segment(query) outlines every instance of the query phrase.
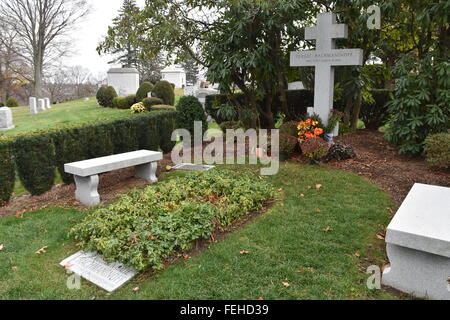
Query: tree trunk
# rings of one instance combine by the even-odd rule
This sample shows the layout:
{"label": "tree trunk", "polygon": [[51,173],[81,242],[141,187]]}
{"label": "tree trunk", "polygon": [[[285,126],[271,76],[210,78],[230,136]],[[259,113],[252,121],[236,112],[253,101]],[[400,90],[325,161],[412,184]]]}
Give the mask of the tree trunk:
{"label": "tree trunk", "polygon": [[353,109],[351,119],[351,128],[352,130],[356,130],[358,129],[358,125],[359,117],[361,109],[362,103],[362,92],[360,88],[357,93],[356,100],[353,106]]}

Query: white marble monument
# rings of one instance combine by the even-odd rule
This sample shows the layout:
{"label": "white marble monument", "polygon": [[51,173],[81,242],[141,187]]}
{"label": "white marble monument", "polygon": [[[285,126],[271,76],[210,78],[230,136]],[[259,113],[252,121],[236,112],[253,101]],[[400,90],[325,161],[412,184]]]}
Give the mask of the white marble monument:
{"label": "white marble monument", "polygon": [[292,52],[291,55],[290,65],[294,67],[311,66],[315,66],[315,87],[314,112],[319,115],[326,126],[333,106],[334,86],[334,71],[336,66],[357,66],[363,64],[363,49],[344,49],[340,50],[336,49],[335,39],[344,38],[348,38],[348,26],[344,24],[336,24],[336,14],[329,12],[317,15],[317,27],[310,27],[305,29],[305,40],[316,40],[316,51],[310,51]]}
{"label": "white marble monument", "polygon": [[107,79],[108,85],[114,87],[116,93],[120,96],[125,96],[135,94],[139,88],[140,82],[139,72],[133,68],[113,68],[108,71],[107,75]]}
{"label": "white marble monument", "polygon": [[185,70],[183,68],[176,66],[169,66],[161,71],[162,76],[162,80],[169,81],[167,82],[175,84],[175,88],[179,88],[178,89],[187,87],[186,86],[186,79],[187,79]]}
{"label": "white marble monument", "polygon": [[16,127],[13,125],[13,121],[12,112],[10,108],[6,107],[1,107],[0,110],[0,131],[4,131],[12,129]]}
{"label": "white marble monument", "polygon": [[50,100],[49,98],[44,98],[45,104],[46,109],[51,109],[51,105]]}
{"label": "white marble monument", "polygon": [[39,112],[47,110],[46,109],[45,100],[43,99],[38,99],[38,110]]}
{"label": "white marble monument", "polygon": [[206,96],[218,94],[220,93],[218,90],[203,88],[195,91],[195,97],[197,97],[204,108],[205,108],[206,100]]}
{"label": "white marble monument", "polygon": [[30,114],[33,115],[38,113],[37,104],[37,99],[34,97],[30,97],[29,101],[30,109]]}
{"label": "white marble monument", "polygon": [[187,96],[195,96],[196,89],[197,91],[198,89],[198,88],[194,86],[188,86],[186,87],[185,87],[184,91],[184,95]]}
{"label": "white marble monument", "polygon": [[382,278],[383,284],[420,298],[440,300],[450,300],[450,188],[419,184],[415,184],[388,227],[386,238],[388,255],[391,266],[385,270]]}
{"label": "white marble monument", "polygon": [[302,82],[301,81],[297,81],[295,82],[289,83],[288,86],[288,91],[300,90],[304,90],[305,88]]}

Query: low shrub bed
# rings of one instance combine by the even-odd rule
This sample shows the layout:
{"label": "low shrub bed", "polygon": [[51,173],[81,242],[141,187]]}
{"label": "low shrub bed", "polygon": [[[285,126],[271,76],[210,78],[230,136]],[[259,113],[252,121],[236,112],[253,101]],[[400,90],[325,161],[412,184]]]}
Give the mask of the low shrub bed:
{"label": "low shrub bed", "polygon": [[164,267],[164,262],[176,252],[190,249],[195,240],[209,237],[215,230],[224,226],[229,226],[251,213],[262,209],[266,201],[274,198],[275,190],[268,182],[252,175],[217,169],[202,173],[189,173],[183,177],[171,180],[149,187],[143,191],[133,191],[108,207],[98,209],[70,231],[70,235],[76,240],[81,248],[102,253],[107,261],[119,261],[140,271],[152,268],[158,271]]}

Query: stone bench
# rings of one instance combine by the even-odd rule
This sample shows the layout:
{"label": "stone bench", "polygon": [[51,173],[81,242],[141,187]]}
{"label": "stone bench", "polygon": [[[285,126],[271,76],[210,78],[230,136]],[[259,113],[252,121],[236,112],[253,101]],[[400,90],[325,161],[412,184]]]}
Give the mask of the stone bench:
{"label": "stone bench", "polygon": [[388,256],[392,265],[383,272],[383,284],[420,298],[440,300],[450,300],[450,188],[439,187],[420,184],[416,184],[412,189],[387,229],[386,239]]}
{"label": "stone bench", "polygon": [[99,174],[121,169],[136,166],[136,177],[146,180],[150,183],[154,183],[158,181],[156,176],[157,162],[163,159],[163,154],[160,152],[141,150],[132,152],[71,163],[65,165],[65,172],[74,175],[76,186],[76,199],[88,206],[98,205],[100,202],[100,197],[97,190],[99,182]]}

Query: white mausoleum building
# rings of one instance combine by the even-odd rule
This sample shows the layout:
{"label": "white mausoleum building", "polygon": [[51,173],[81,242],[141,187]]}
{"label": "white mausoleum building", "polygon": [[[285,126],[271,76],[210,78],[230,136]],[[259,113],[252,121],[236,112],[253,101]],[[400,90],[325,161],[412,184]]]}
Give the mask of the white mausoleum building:
{"label": "white mausoleum building", "polygon": [[174,84],[176,88],[185,88],[186,86],[186,73],[184,69],[180,67],[176,66],[169,66],[161,71],[162,76],[162,80],[164,80]]}
{"label": "white mausoleum building", "polygon": [[113,68],[108,71],[107,75],[108,81],[108,85],[114,87],[114,88],[119,96],[126,96],[131,94],[135,94],[139,88],[140,83],[139,74],[137,70],[133,68]]}

